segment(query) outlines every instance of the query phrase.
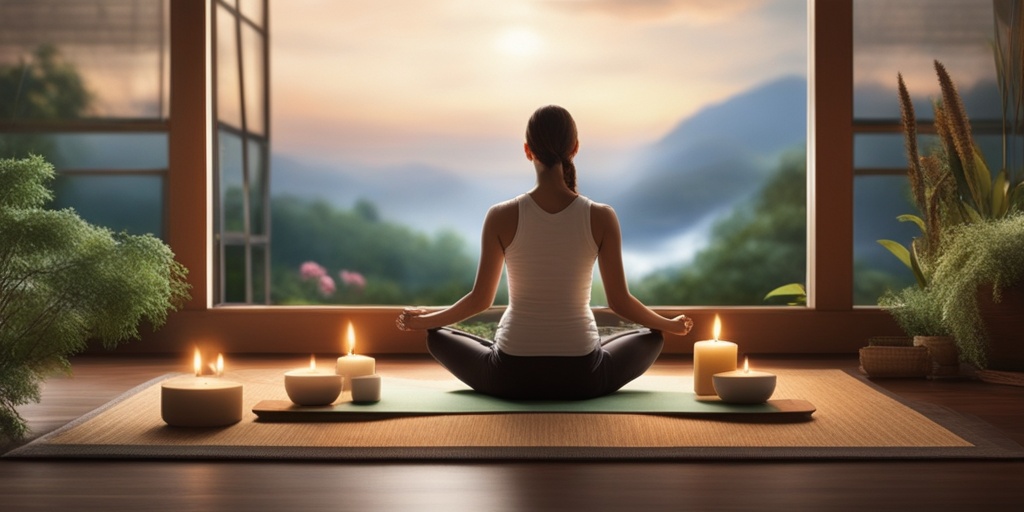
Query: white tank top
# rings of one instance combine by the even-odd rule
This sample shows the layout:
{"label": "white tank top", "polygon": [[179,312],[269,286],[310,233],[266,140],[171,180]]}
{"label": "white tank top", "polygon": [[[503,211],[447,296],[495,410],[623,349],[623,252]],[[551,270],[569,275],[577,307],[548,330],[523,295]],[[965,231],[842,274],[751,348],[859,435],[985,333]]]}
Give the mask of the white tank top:
{"label": "white tank top", "polygon": [[591,200],[581,195],[561,211],[553,214],[544,211],[527,193],[518,197],[518,225],[513,240],[505,250],[505,260],[508,277],[509,305],[500,320],[495,336],[497,347],[505,353],[518,356],[578,356],[588,354],[600,346],[600,338],[590,304],[593,270],[598,251],[591,229]]}

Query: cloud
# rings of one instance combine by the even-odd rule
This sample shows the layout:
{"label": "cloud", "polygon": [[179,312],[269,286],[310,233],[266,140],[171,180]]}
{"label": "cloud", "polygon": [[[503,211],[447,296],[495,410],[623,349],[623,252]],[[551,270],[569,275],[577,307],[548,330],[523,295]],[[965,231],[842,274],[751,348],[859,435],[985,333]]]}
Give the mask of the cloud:
{"label": "cloud", "polygon": [[[775,2],[746,0],[678,2],[671,0],[640,2],[545,0],[514,2],[443,1],[431,2],[387,0],[335,2],[304,0],[271,4],[271,107],[275,147],[289,151],[342,154],[351,159],[379,164],[415,161],[464,169],[506,169],[506,160],[520,164],[518,150],[527,116],[539,105],[554,103],[567,107],[576,117],[586,155],[601,156],[600,164],[622,148],[633,148],[665,133],[679,120],[710,102],[716,102],[775,76],[806,70],[805,6],[794,0]],[[508,33],[517,34],[514,53],[496,42]],[[623,22],[624,15],[638,21],[650,15],[650,22]]]}
{"label": "cloud", "polygon": [[682,20],[694,25],[720,24],[730,21],[737,15],[748,11],[759,6],[763,0],[583,0],[555,0],[547,3],[560,10],[590,12],[611,16],[617,19],[638,22],[661,22]]}

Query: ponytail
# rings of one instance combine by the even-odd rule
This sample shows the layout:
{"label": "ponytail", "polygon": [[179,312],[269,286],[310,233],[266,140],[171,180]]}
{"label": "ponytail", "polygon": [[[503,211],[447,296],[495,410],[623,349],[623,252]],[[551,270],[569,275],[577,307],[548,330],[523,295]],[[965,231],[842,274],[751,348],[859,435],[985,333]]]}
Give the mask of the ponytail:
{"label": "ponytail", "polygon": [[572,191],[578,193],[577,186],[577,176],[576,169],[571,157],[562,157],[563,178],[568,188]]}

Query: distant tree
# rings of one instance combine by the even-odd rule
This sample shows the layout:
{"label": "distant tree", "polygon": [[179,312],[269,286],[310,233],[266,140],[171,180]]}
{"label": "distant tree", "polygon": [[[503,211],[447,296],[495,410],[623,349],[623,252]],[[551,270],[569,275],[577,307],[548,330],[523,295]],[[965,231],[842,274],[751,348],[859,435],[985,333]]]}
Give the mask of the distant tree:
{"label": "distant tree", "polygon": [[[648,275],[632,286],[634,295],[649,303],[667,305],[762,305],[766,294],[780,285],[806,282],[806,167],[803,149],[790,151],[781,159],[779,167],[750,202],[741,206],[713,227],[708,246],[701,250],[689,264],[661,270]],[[854,284],[854,300],[856,304],[873,304],[890,284],[903,282],[897,276],[885,271],[872,268],[863,261],[855,261],[858,279]]]}
{"label": "distant tree", "polygon": [[[350,209],[337,208],[324,200],[299,198],[294,196],[275,196],[272,200],[272,233],[272,303],[281,304],[326,303],[367,304],[445,304],[454,302],[470,289],[475,273],[475,258],[469,254],[465,241],[455,232],[444,231],[431,235],[416,231],[407,226],[383,220],[375,204],[361,199]],[[301,268],[308,261],[324,267],[327,277],[334,281],[335,291],[330,294],[324,294],[319,282],[302,278]],[[345,280],[357,274],[363,282]]]}
{"label": "distant tree", "polygon": [[64,60],[56,46],[49,44],[43,44],[35,51],[30,61],[21,60],[17,65],[0,66],[0,120],[9,121],[32,119],[71,119],[80,117],[86,113],[92,98],[80,74],[73,64]]}
{"label": "distant tree", "polygon": [[670,305],[744,305],[761,304],[765,294],[777,286],[790,282],[803,282],[806,274],[806,170],[804,150],[789,151],[782,159],[778,168],[756,196],[714,226],[708,246],[699,252],[690,264],[656,272],[644,278],[634,288],[634,294],[648,303]]}
{"label": "distant tree", "polygon": [[[30,60],[21,59],[17,64],[0,66],[0,124],[13,125],[19,121],[35,120],[77,119],[88,113],[93,98],[78,71],[73,64],[64,60],[56,46],[45,44],[37,48]],[[13,134],[0,139],[0,157],[24,158],[32,154],[51,156],[53,148],[48,137],[32,133]]]}

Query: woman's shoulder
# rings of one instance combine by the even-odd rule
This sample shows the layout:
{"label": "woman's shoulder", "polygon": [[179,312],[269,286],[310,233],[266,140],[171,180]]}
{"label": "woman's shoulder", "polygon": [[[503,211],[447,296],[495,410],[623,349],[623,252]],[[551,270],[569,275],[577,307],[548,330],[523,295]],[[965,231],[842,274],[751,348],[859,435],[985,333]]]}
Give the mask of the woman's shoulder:
{"label": "woman's shoulder", "polygon": [[609,205],[595,202],[591,202],[590,215],[591,232],[598,247],[602,247],[606,237],[610,234],[618,233],[618,221],[617,216],[613,208]]}
{"label": "woman's shoulder", "polygon": [[498,241],[503,249],[507,248],[513,240],[517,231],[519,211],[518,197],[491,206],[484,222],[484,227],[485,233],[491,233],[496,235]]}
{"label": "woman's shoulder", "polygon": [[488,210],[485,222],[497,226],[507,227],[511,226],[513,227],[518,224],[519,212],[519,196],[493,205]]}
{"label": "woman's shoulder", "polygon": [[599,220],[610,220],[616,218],[615,210],[610,205],[591,200],[589,200],[592,219]]}
{"label": "woman's shoulder", "polygon": [[519,204],[520,198],[523,196],[518,196],[493,205],[489,208],[488,216],[507,216],[513,214],[518,214]]}

